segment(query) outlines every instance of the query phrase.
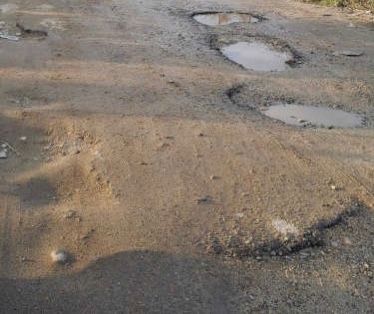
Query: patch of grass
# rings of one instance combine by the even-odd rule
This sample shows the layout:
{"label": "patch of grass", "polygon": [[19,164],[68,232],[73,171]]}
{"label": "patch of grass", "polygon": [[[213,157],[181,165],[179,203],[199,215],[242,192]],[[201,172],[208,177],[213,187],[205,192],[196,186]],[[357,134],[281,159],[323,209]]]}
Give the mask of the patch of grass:
{"label": "patch of grass", "polygon": [[310,2],[336,6],[341,7],[347,7],[359,9],[363,9],[370,10],[374,13],[374,0],[304,0],[304,2]]}

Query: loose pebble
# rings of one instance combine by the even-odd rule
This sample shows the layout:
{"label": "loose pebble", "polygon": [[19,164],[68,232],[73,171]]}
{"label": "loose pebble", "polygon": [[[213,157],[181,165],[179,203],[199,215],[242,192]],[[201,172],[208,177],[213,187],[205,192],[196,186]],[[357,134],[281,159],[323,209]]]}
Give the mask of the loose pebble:
{"label": "loose pebble", "polygon": [[63,250],[59,250],[61,249],[52,251],[50,255],[53,262],[57,264],[63,264],[67,263],[68,259],[68,253]]}
{"label": "loose pebble", "polygon": [[2,149],[1,151],[0,149],[0,159],[7,159],[8,157],[8,153],[6,149]]}
{"label": "loose pebble", "polygon": [[339,245],[340,244],[336,241],[332,241],[331,244],[333,247],[337,248]]}
{"label": "loose pebble", "polygon": [[76,217],[77,215],[76,211],[72,210],[70,210],[66,212],[64,216],[65,219],[71,219]]}

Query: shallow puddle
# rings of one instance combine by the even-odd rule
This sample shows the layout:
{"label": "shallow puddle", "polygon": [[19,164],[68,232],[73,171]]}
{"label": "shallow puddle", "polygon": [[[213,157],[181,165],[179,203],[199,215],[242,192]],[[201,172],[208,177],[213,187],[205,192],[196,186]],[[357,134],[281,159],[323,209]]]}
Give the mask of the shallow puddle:
{"label": "shallow puddle", "polygon": [[204,13],[200,14],[197,14],[193,16],[194,19],[200,23],[206,25],[210,26],[214,26],[227,25],[235,23],[255,23],[259,22],[259,19],[250,15],[251,14],[239,13]]}
{"label": "shallow puddle", "polygon": [[241,65],[247,69],[258,71],[281,71],[286,70],[288,66],[286,62],[291,60],[292,56],[288,53],[277,51],[271,48],[265,44],[261,42],[239,42],[234,44],[222,47],[221,51],[226,57],[232,61]]}
{"label": "shallow puddle", "polygon": [[326,108],[311,106],[306,106],[291,104],[278,104],[270,107],[262,113],[274,119],[280,120],[288,124],[300,126],[305,126],[312,125],[322,127],[327,127],[348,128],[359,127],[363,125],[363,119],[361,115],[346,112],[341,110]]}

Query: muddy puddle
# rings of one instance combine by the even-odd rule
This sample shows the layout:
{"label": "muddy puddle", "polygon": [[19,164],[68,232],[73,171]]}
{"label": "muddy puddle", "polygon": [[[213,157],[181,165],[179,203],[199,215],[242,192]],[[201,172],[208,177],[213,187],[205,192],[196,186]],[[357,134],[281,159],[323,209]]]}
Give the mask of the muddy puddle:
{"label": "muddy puddle", "polygon": [[278,51],[262,42],[237,42],[237,43],[225,46],[220,49],[222,54],[232,61],[242,66],[247,69],[257,71],[281,71],[285,70],[290,66],[286,63],[293,59],[292,55],[289,53]]}
{"label": "muddy puddle", "polygon": [[259,22],[259,18],[254,17],[249,14],[243,13],[202,13],[200,14],[195,14],[193,17],[195,20],[202,24],[210,26],[216,26],[227,25],[235,23],[255,23]]}
{"label": "muddy puddle", "polygon": [[330,128],[334,127],[339,128],[354,128],[363,126],[363,117],[357,114],[345,112],[341,110],[311,106],[305,106],[293,104],[279,104],[271,106],[262,112],[267,116],[279,120],[291,125],[304,126],[309,126],[326,127]]}

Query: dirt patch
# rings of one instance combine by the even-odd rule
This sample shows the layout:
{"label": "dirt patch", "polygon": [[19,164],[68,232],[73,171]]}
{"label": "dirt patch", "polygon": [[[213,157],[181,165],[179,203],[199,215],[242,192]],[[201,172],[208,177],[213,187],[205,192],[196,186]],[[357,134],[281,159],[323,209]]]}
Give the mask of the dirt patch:
{"label": "dirt patch", "polygon": [[41,178],[32,178],[24,184],[20,184],[16,194],[19,194],[21,199],[22,207],[36,207],[45,205],[53,201],[58,201],[57,196],[55,188],[49,181],[48,179],[40,177]]}

